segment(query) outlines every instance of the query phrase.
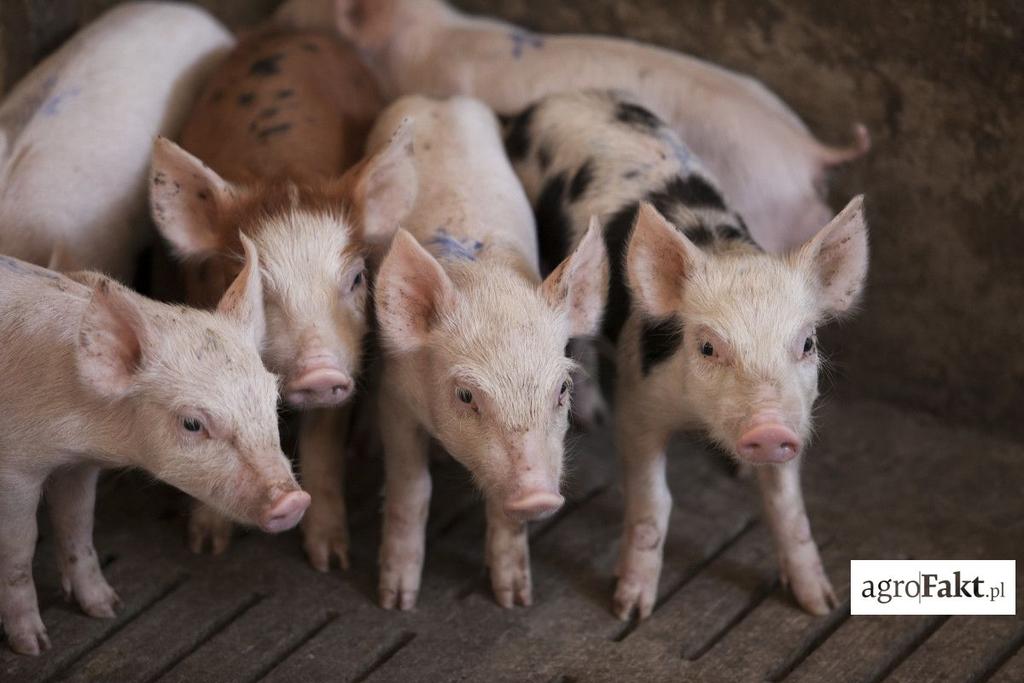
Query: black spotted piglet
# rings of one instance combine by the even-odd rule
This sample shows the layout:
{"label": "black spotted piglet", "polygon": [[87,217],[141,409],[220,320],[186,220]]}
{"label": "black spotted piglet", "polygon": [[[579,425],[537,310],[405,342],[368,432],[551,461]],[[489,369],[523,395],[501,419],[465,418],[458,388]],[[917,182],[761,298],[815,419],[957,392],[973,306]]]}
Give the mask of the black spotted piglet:
{"label": "black spotted piglet", "polygon": [[740,462],[755,464],[766,516],[777,548],[781,573],[804,610],[823,615],[836,601],[810,530],[799,481],[800,456],[810,436],[819,364],[815,328],[850,309],[862,290],[868,265],[867,232],[860,196],[797,250],[782,256],[766,254],[751,238],[742,218],[728,207],[716,183],[679,138],[654,115],[619,92],[590,91],[546,97],[506,123],[506,147],[537,214],[542,259],[554,264],[584,236],[592,216],[601,217],[613,270],[603,334],[617,346],[615,425],[617,446],[623,465],[626,513],[613,611],[621,618],[649,616],[655,602],[671,503],[665,475],[665,448],[672,433],[683,430],[702,430]]}

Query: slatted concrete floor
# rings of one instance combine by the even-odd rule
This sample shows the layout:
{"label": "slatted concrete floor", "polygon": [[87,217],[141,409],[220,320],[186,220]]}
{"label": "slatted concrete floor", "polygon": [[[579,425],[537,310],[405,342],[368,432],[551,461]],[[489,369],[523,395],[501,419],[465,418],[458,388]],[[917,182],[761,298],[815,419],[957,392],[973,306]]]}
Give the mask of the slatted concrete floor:
{"label": "slatted concrete floor", "polygon": [[354,462],[349,489],[353,529],[353,569],[321,575],[307,567],[296,532],[273,538],[254,533],[239,537],[224,558],[196,557],[185,551],[182,497],[137,475],[115,475],[104,480],[97,525],[97,548],[125,605],[115,620],[93,620],[62,601],[48,537],[44,535],[37,555],[36,574],[44,617],[55,648],[37,659],[0,652],[0,680],[7,681],[378,681],[961,681],[1024,682],[1024,621],[1010,617],[849,617],[849,559],[854,558],[1024,558],[1024,446],[949,427],[938,420],[875,403],[834,400],[821,410],[819,437],[808,458],[804,474],[811,519],[842,606],[818,619],[801,613],[780,586],[752,483],[731,476],[721,457],[685,440],[675,445],[670,471],[675,502],[658,607],[651,619],[639,625],[620,623],[608,613],[622,504],[606,433],[576,437],[568,504],[561,514],[531,530],[536,605],[505,612],[492,601],[481,565],[484,528],[480,501],[456,464],[437,464],[426,570],[419,608],[411,613],[384,612],[375,606],[375,560],[379,531],[379,462]]}

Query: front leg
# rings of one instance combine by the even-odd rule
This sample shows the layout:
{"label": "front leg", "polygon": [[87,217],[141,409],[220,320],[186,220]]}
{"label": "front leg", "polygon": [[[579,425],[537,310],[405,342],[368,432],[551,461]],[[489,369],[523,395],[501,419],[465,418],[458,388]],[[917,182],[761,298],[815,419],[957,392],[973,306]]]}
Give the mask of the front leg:
{"label": "front leg", "polygon": [[329,570],[332,557],[336,557],[342,569],[348,569],[348,528],[343,486],[345,449],[351,412],[351,403],[341,408],[327,408],[302,413],[299,440],[299,456],[302,485],[311,494],[311,504],[302,521],[305,550],[312,566],[323,573]]}
{"label": "front leg", "polygon": [[757,471],[765,513],[775,544],[783,583],[789,585],[797,601],[807,612],[817,615],[827,614],[838,603],[834,591],[824,571],[817,546],[812,537],[802,495],[799,472],[800,459],[796,458],[784,464],[760,467]]}
{"label": "front leg", "polygon": [[487,526],[485,553],[485,561],[489,571],[493,592],[498,603],[505,608],[510,608],[516,605],[529,606],[532,602],[532,592],[529,550],[528,528],[526,523],[513,521],[506,516],[500,503],[489,499],[486,504]]}
{"label": "front leg", "polygon": [[42,482],[9,474],[0,475],[0,519],[2,523],[0,530],[0,617],[9,645],[14,651],[22,654],[37,655],[51,646],[40,616],[32,572],[32,562],[37,536],[36,512],[41,492]]}
{"label": "front leg", "polygon": [[100,469],[92,464],[83,464],[57,470],[51,477],[45,489],[56,538],[56,554],[61,571],[63,591],[68,598],[74,597],[85,613],[97,618],[111,618],[115,616],[115,610],[120,604],[119,598],[104,578],[93,544],[93,525],[96,484]]}
{"label": "front leg", "polygon": [[380,558],[381,570],[379,589],[380,604],[386,609],[411,610],[415,605],[418,594],[425,554],[425,537],[431,490],[428,456],[429,439],[422,428],[397,400],[388,400],[382,393],[380,412],[381,434],[385,457],[385,490],[384,513]]}
{"label": "front leg", "polygon": [[224,553],[230,545],[234,529],[234,523],[230,518],[214,508],[199,500],[193,500],[188,526],[189,548],[194,554],[201,554],[206,546],[209,545],[211,553],[216,556]]}

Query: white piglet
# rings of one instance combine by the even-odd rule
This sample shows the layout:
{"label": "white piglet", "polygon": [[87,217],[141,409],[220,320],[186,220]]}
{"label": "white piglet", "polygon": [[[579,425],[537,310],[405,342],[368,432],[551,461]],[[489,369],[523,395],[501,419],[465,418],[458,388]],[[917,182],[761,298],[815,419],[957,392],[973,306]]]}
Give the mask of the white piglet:
{"label": "white piglet", "polygon": [[868,265],[867,234],[860,197],[799,248],[784,256],[767,255],[752,241],[742,217],[729,207],[716,181],[669,127],[628,96],[618,92],[594,91],[546,97],[507,124],[507,142],[520,151],[515,166],[536,208],[542,248],[549,260],[583,240],[589,215],[606,216],[604,234],[614,266],[603,333],[617,344],[615,417],[618,449],[623,463],[626,513],[614,609],[621,618],[649,616],[655,602],[671,505],[665,474],[665,451],[670,435],[679,430],[702,430],[739,462],[755,464],[767,520],[777,548],[783,578],[806,611],[821,615],[836,603],[810,531],[799,482],[799,461],[810,436],[820,361],[815,328],[850,309],[863,287]]}
{"label": "white piglet", "polygon": [[137,255],[146,242],[146,193],[151,145],[156,135],[176,135],[211,66],[234,42],[227,30],[203,9],[179,3],[138,2],[112,9],[84,28],[19,82],[0,106],[0,252],[40,265],[47,265],[56,248],[61,255],[55,265],[94,269],[126,281],[131,280]]}
{"label": "white piglet", "polygon": [[370,138],[370,149],[381,145],[402,117],[413,118],[415,157],[419,187],[417,201],[382,264],[376,281],[376,309],[385,353],[380,409],[386,464],[385,504],[379,592],[383,607],[411,609],[417,598],[425,550],[425,531],[431,488],[428,461],[428,440],[435,437],[453,457],[468,468],[485,496],[488,528],[485,553],[495,597],[502,606],[529,605],[532,597],[526,522],[552,514],[562,505],[563,441],[568,424],[572,363],[564,354],[570,337],[593,334],[599,329],[608,277],[607,257],[598,230],[592,230],[544,282],[540,280],[534,223],[529,204],[505,156],[495,115],[479,101],[460,97],[445,101],[408,96],[386,109]]}
{"label": "white piglet", "polygon": [[263,366],[258,351],[264,328],[259,267],[254,246],[246,242],[246,265],[213,313],[156,303],[97,273],[82,272],[69,277],[0,255],[0,421],[0,618],[10,646],[19,653],[36,654],[50,645],[39,612],[31,570],[37,535],[36,511],[44,486],[51,511],[64,590],[92,617],[112,617],[119,600],[102,575],[91,537],[96,478],[101,468],[137,466],[240,521],[273,533],[296,526],[309,503],[309,496],[300,490],[280,446],[276,410],[277,382]]}

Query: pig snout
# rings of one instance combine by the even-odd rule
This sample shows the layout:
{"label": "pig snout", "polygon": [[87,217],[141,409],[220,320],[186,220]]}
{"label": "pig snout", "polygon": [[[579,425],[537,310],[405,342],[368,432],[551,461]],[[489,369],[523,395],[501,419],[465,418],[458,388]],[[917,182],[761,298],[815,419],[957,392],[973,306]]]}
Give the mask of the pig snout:
{"label": "pig snout", "polygon": [[298,524],[311,501],[310,495],[303,490],[293,490],[283,493],[275,498],[272,502],[260,515],[260,526],[262,530],[271,533],[278,533],[292,528]]}
{"label": "pig snout", "polygon": [[504,512],[509,518],[521,522],[539,520],[554,514],[564,503],[564,498],[556,491],[539,489],[529,491],[508,499],[504,504]]}
{"label": "pig snout", "polygon": [[299,408],[328,407],[339,405],[351,396],[354,388],[354,382],[351,376],[340,369],[331,355],[322,354],[317,356],[305,359],[299,365],[300,369],[294,378],[289,381],[285,388],[285,399],[292,407]]}
{"label": "pig snout", "polygon": [[736,445],[737,452],[743,459],[756,464],[779,464],[789,461],[801,451],[801,438],[791,429],[783,424],[776,416],[755,419],[750,427],[742,434]]}

